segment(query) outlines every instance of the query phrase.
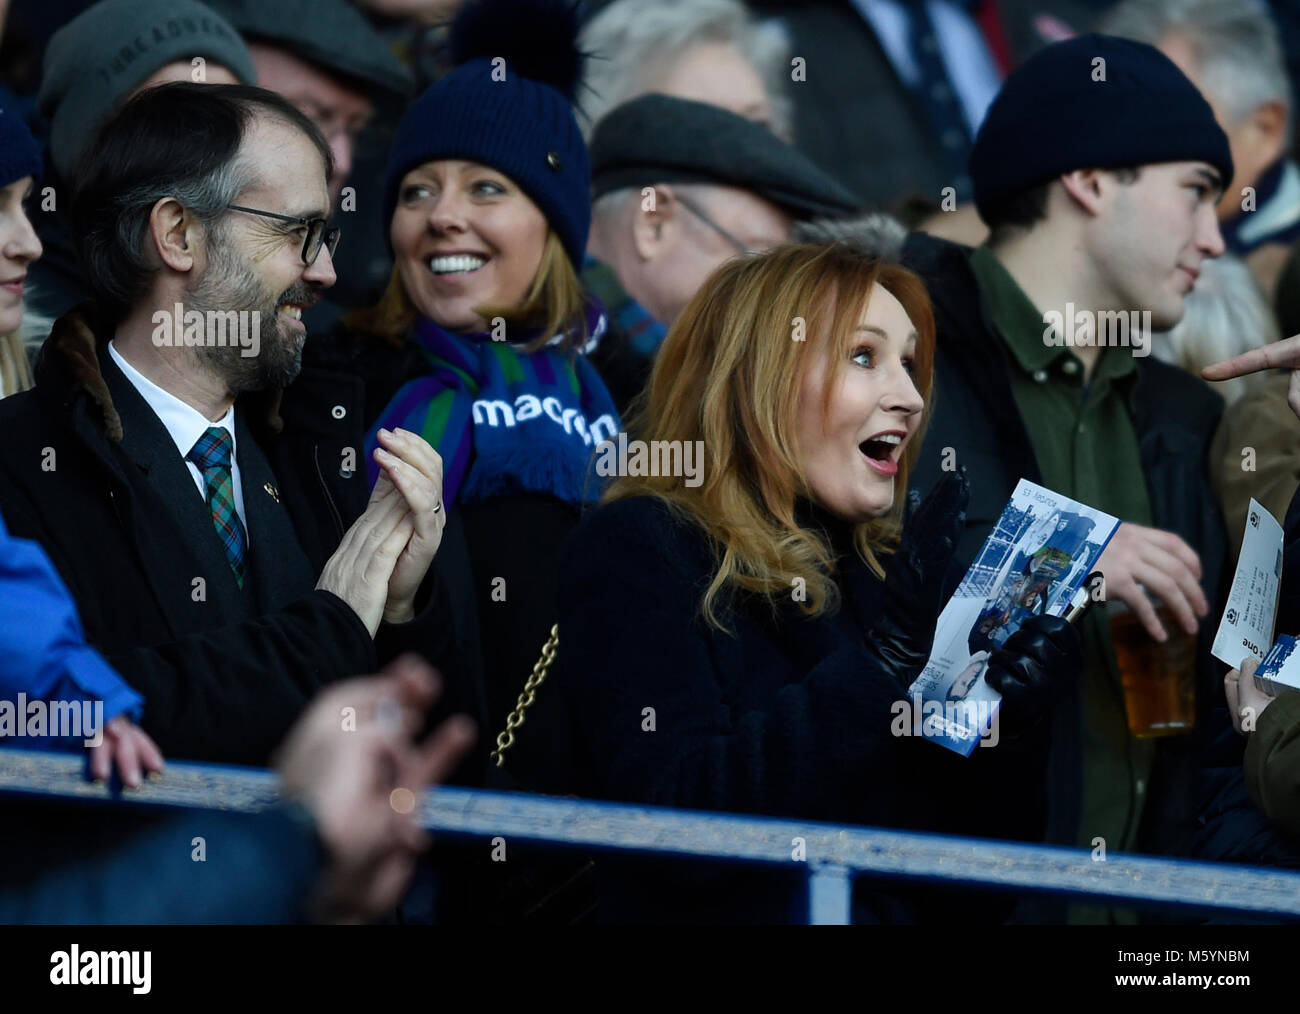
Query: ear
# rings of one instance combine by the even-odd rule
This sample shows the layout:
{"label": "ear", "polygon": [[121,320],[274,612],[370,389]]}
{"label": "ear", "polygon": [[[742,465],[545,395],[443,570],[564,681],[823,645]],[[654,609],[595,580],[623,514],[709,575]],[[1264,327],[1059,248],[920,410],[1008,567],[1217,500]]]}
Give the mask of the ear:
{"label": "ear", "polygon": [[1255,151],[1258,164],[1263,168],[1273,164],[1282,153],[1289,111],[1284,103],[1278,100],[1271,100],[1258,105],[1248,118],[1251,138]]}
{"label": "ear", "polygon": [[149,222],[150,236],[154,252],[166,267],[179,272],[188,272],[194,268],[197,245],[201,230],[191,213],[174,198],[168,197],[157,201],[150,213]]}
{"label": "ear", "polygon": [[1093,169],[1081,169],[1062,174],[1059,178],[1069,199],[1088,215],[1097,215],[1103,206],[1111,189],[1119,184],[1105,170]]}
{"label": "ear", "polygon": [[632,220],[633,244],[638,257],[644,262],[656,260],[674,245],[681,226],[682,209],[671,187],[665,184],[659,184],[652,187],[643,188],[633,210]]}

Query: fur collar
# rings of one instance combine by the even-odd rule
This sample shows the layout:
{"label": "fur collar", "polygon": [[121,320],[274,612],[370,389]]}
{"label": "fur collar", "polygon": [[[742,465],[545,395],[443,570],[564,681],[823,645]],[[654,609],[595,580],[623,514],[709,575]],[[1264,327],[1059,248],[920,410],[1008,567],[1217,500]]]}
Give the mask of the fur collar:
{"label": "fur collar", "polygon": [[[113,442],[120,442],[123,435],[121,420],[100,367],[99,356],[100,344],[107,344],[109,328],[97,319],[91,304],[83,304],[56,319],[39,355],[36,367],[37,387],[46,386],[53,381],[51,370],[63,374],[57,383],[66,387],[69,398],[84,392],[101,415],[106,435]],[[241,397],[240,406],[251,410],[250,419],[261,423],[273,434],[279,434],[284,427],[279,411],[283,390],[256,392]]]}

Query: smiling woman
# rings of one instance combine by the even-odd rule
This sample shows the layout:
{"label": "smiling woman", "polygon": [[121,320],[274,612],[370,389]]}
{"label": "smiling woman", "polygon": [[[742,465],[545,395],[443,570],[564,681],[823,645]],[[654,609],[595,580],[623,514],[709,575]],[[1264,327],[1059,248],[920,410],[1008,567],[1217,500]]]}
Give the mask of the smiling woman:
{"label": "smiling woman", "polygon": [[606,329],[603,310],[581,287],[576,273],[585,251],[590,220],[590,179],[587,150],[570,104],[582,73],[574,8],[563,0],[475,0],[461,8],[448,37],[457,68],[423,93],[407,110],[394,136],[384,188],[384,222],[396,266],[381,302],[344,320],[357,372],[365,381],[370,449],[381,431],[401,428],[424,437],[442,457],[448,522],[438,562],[452,590],[471,669],[481,668],[490,727],[480,731],[487,742],[502,728],[556,619],[555,570],[560,544],[602,490],[593,462],[597,443],[621,430],[619,414],[602,379],[586,356]]}

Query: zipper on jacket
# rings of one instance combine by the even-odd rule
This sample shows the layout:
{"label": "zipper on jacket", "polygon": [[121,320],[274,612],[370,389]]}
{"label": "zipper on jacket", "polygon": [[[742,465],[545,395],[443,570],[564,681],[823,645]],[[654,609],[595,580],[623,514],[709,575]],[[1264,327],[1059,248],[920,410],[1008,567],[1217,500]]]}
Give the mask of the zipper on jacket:
{"label": "zipper on jacket", "polygon": [[336,532],[340,540],[345,536],[345,527],[338,509],[328,485],[325,480],[319,461],[319,444],[313,444],[313,459],[320,484],[331,513],[336,525]]}

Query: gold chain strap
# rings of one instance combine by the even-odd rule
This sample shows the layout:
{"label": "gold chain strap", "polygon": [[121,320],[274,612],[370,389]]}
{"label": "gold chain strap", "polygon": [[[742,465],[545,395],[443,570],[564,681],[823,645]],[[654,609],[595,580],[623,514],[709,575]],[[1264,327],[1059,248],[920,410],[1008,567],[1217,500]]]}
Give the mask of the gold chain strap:
{"label": "gold chain strap", "polygon": [[545,680],[557,654],[558,646],[558,624],[554,624],[551,629],[549,637],[542,649],[541,654],[525,684],[524,688],[519,697],[514,711],[508,716],[505,729],[496,737],[496,749],[491,752],[490,756],[498,768],[504,766],[504,754],[515,742],[515,730],[524,723],[527,710],[534,704],[535,692]]}

